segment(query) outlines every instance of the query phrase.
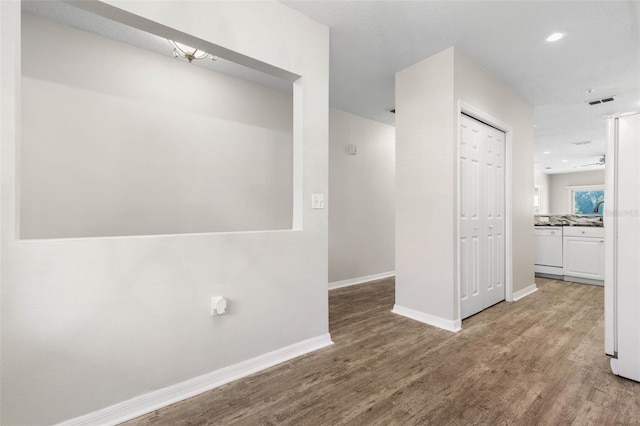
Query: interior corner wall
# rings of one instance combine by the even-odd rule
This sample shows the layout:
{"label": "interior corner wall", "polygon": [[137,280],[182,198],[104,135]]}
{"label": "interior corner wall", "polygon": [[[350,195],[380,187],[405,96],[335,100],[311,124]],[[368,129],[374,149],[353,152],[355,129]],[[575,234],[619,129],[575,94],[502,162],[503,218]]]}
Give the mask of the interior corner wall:
{"label": "interior corner wall", "polygon": [[[301,77],[294,82],[294,217],[302,218],[296,230],[79,239],[17,240],[17,152],[20,142],[20,2],[0,2],[0,79],[1,103],[0,130],[1,188],[0,219],[2,291],[1,424],[52,424],[97,411],[278,350],[313,341],[329,344],[327,290],[328,210],[311,210],[311,193],[328,193],[328,92],[329,30],[279,2],[179,2],[139,2],[110,1],[77,3],[120,20],[158,29],[188,34],[240,58],[252,58],[269,68],[276,68]],[[227,315],[212,318],[209,313],[211,296],[225,295],[229,302]]]}
{"label": "interior corner wall", "polygon": [[[394,272],[395,266],[395,131],[394,127],[377,122],[335,109],[330,109],[329,202],[329,283],[342,282]],[[348,152],[348,145],[353,145],[358,149],[354,155]]]}
{"label": "interior corner wall", "polygon": [[540,214],[550,214],[550,175],[540,171],[534,170],[534,186],[540,187]]}
{"label": "interior corner wall", "polygon": [[575,186],[605,185],[605,171],[604,170],[598,170],[570,173],[563,173],[553,174],[549,176],[550,198],[550,214],[571,214],[570,190],[566,187]]}
{"label": "interior corner wall", "polygon": [[532,205],[533,189],[533,109],[507,86],[493,77],[454,48],[450,48],[398,73],[396,79],[396,305],[417,311],[417,316],[436,324],[449,324],[453,329],[461,318],[458,308],[457,259],[457,188],[458,102],[464,102],[512,128],[512,230],[511,241],[513,252],[512,275],[514,292],[534,284],[533,257],[534,244],[531,229],[533,225]]}
{"label": "interior corner wall", "polygon": [[454,61],[453,50],[449,49],[426,59],[396,74],[396,306],[427,314],[437,318],[453,320],[456,314],[453,290],[455,261],[456,203],[456,124],[454,97]]}

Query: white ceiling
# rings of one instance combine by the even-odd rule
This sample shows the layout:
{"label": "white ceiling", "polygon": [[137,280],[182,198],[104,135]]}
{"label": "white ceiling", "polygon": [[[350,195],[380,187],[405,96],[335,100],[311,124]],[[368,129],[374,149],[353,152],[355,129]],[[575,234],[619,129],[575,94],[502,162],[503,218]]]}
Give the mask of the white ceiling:
{"label": "white ceiling", "polygon": [[[574,168],[579,165],[597,162],[604,152],[605,115],[640,109],[640,2],[636,1],[284,1],[290,6],[331,28],[330,98],[332,106],[379,121],[393,124],[393,115],[388,112],[394,105],[394,73],[450,46],[456,46],[465,54],[508,85],[535,107],[536,167],[548,173],[591,170],[598,167]],[[585,102],[616,95],[616,101],[591,107]],[[566,32],[565,38],[555,43],[546,42],[546,36],[557,31]],[[573,145],[587,140],[589,144]]]}
{"label": "white ceiling", "polygon": [[[536,125],[535,167],[548,173],[592,170],[599,166],[575,167],[596,162],[604,152],[605,115],[640,110],[640,0],[632,1],[476,1],[296,1],[284,0],[285,4],[328,26],[331,32],[330,102],[333,107],[391,125],[395,117],[388,111],[394,107],[394,77],[396,72],[451,46],[455,46],[497,78],[503,81],[534,106]],[[24,5],[31,12],[162,54],[170,55],[166,40],[141,32],[56,2],[29,2]],[[253,75],[246,69],[223,60],[214,63],[207,60],[205,66],[227,73],[242,73],[247,78],[261,81],[265,84],[290,90],[290,84],[266,76]],[[565,38],[555,43],[547,43],[544,38],[556,31],[566,32]],[[616,101],[589,107],[587,101],[615,96]]]}

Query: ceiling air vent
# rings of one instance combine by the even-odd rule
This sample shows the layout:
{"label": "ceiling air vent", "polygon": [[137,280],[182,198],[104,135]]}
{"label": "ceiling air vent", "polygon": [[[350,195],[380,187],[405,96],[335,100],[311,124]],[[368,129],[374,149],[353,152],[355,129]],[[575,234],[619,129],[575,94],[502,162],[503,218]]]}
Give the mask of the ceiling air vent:
{"label": "ceiling air vent", "polygon": [[607,97],[609,98],[605,98],[588,102],[589,105],[595,105],[608,102],[614,101],[616,99],[613,97]]}

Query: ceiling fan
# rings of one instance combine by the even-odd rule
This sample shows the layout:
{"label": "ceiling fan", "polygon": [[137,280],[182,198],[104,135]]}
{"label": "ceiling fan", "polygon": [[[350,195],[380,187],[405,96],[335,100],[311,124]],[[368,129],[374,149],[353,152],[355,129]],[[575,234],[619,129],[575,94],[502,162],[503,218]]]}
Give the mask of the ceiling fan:
{"label": "ceiling fan", "polygon": [[585,164],[573,167],[576,168],[578,168],[590,166],[601,166],[605,165],[605,161],[606,157],[605,155],[602,155],[596,163]]}

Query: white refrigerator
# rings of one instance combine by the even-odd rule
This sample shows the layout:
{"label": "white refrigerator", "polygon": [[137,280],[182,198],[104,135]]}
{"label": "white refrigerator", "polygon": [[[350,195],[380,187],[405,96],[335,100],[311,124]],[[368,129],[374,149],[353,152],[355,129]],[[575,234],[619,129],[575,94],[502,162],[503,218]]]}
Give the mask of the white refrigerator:
{"label": "white refrigerator", "polygon": [[640,382],[640,113],[632,113],[608,118],[607,131],[604,226],[605,230],[605,352],[611,357],[611,367],[614,374]]}

